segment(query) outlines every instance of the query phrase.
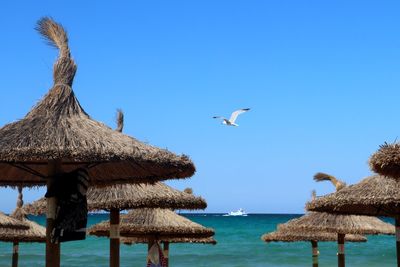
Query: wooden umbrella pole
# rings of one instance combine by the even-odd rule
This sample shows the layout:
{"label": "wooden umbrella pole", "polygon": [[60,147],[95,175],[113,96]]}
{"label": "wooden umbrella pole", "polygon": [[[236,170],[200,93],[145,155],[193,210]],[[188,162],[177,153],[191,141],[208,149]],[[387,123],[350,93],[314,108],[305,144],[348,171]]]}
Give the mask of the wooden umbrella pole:
{"label": "wooden umbrella pole", "polygon": [[120,214],[120,210],[118,209],[112,208],[110,211],[110,267],[119,267],[120,265],[120,239],[119,232]]}
{"label": "wooden umbrella pole", "polygon": [[317,241],[311,241],[312,247],[312,266],[314,267],[318,267],[318,256],[319,252],[318,249],[318,245]]}
{"label": "wooden umbrella pole", "polygon": [[400,218],[398,215],[395,219],[395,223],[396,241],[396,246],[397,262],[397,266],[400,267]]}
{"label": "wooden umbrella pole", "polygon": [[[55,224],[56,207],[57,201],[55,197],[47,198],[46,226],[46,267],[60,267],[60,243],[55,244],[51,242],[51,234],[54,228]],[[61,172],[61,160],[55,161],[50,161],[48,165],[48,174],[47,188],[48,190],[54,181],[54,177],[56,174]]]}
{"label": "wooden umbrella pole", "polygon": [[19,242],[13,242],[13,248],[12,263],[12,267],[17,267],[18,265],[18,256],[19,246]]}
{"label": "wooden umbrella pole", "polygon": [[344,242],[345,234],[338,234],[338,267],[345,267],[345,259],[344,246]]}
{"label": "wooden umbrella pole", "polygon": [[164,258],[165,256],[166,267],[170,266],[169,265],[169,242],[164,242],[163,248]]}

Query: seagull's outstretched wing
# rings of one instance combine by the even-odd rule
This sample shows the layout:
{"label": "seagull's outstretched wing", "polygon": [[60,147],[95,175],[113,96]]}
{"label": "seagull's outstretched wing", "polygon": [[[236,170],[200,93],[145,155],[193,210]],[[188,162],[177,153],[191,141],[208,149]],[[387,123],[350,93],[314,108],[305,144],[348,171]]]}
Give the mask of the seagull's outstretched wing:
{"label": "seagull's outstretched wing", "polygon": [[242,109],[234,111],[231,115],[230,119],[228,120],[232,123],[236,123],[235,122],[239,114],[246,112],[250,110],[250,108],[245,108],[247,109]]}
{"label": "seagull's outstretched wing", "polygon": [[215,116],[212,118],[217,119],[221,119],[223,122],[223,124],[231,125],[230,121],[227,119],[221,116]]}
{"label": "seagull's outstretched wing", "polygon": [[225,118],[221,116],[213,116],[212,118],[216,119],[220,119],[225,120]]}

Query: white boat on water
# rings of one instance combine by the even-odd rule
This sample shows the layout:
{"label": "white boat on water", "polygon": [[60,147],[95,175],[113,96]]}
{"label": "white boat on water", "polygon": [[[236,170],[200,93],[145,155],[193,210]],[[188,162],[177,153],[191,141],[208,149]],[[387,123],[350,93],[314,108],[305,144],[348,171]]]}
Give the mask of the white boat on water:
{"label": "white boat on water", "polygon": [[227,214],[223,215],[224,216],[248,216],[248,215],[241,207],[240,209],[236,211],[232,211]]}

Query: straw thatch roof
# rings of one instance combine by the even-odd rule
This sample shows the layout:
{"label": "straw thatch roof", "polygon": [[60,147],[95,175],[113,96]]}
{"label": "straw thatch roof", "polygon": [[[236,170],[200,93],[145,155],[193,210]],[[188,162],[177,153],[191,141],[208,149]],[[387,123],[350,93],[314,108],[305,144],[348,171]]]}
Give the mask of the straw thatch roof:
{"label": "straw thatch roof", "polygon": [[[210,237],[214,235],[214,229],[203,227],[203,226],[175,213],[173,210],[156,208],[154,209],[139,209],[131,211],[126,215],[121,216],[120,227],[120,235],[126,237],[142,237],[157,236],[157,239],[181,237]],[[109,236],[110,225],[109,221],[105,221],[91,227],[88,232],[92,235],[101,236]]]}
{"label": "straw thatch roof", "polygon": [[281,226],[280,230],[287,230],[294,231],[299,230],[331,232],[333,233],[346,234],[395,234],[395,228],[392,224],[386,223],[375,217],[368,216],[348,215],[334,214],[322,212],[310,212],[299,218],[293,219]]}
{"label": "straw thatch roof", "polygon": [[179,191],[161,182],[154,183],[146,183],[127,185],[115,185],[104,188],[91,187],[88,191],[88,204],[90,210],[98,210],[116,208],[120,209],[153,208],[188,209],[186,210],[197,209],[204,209],[208,206],[206,202],[202,197],[197,197],[191,194]]}
{"label": "straw thatch roof", "polygon": [[28,220],[24,220],[24,225],[26,225],[29,227],[26,229],[18,229],[6,228],[0,227],[0,241],[7,242],[45,242],[46,240],[46,229],[43,227],[34,222]]}
{"label": "straw thatch roof", "polygon": [[[311,241],[326,242],[333,241],[337,241],[338,235],[335,233],[330,233],[314,231],[302,231],[298,230],[294,231],[286,230],[279,230],[278,226],[278,230],[273,232],[267,233],[262,236],[261,239],[266,242],[292,242]],[[366,242],[367,238],[361,235],[350,235],[352,234],[344,236],[347,242]]]}
{"label": "straw thatch roof", "polygon": [[395,143],[391,144],[385,143],[381,145],[377,152],[372,155],[369,162],[370,166],[373,171],[382,175],[396,178],[400,178],[400,143]]}
{"label": "straw thatch roof", "polygon": [[377,175],[373,175],[364,179],[358,183],[347,187],[335,193],[320,197],[306,204],[307,210],[316,211],[321,211],[348,214],[353,214],[379,216],[387,216],[392,217],[400,214],[400,181],[396,179]]}
{"label": "straw thatch roof", "polygon": [[[106,187],[89,187],[87,193],[88,211],[109,210],[113,208],[122,210],[126,209],[147,208],[157,208],[184,209],[188,210],[201,209],[205,209],[207,205],[206,201],[202,198],[175,189],[161,182],[154,183],[131,184],[125,185],[120,184]],[[45,213],[47,203],[45,198],[42,198],[34,202],[23,207],[26,213],[34,215],[40,215]]]}
{"label": "straw thatch roof", "polygon": [[30,226],[26,223],[8,216],[1,212],[0,213],[0,228],[15,229],[28,229],[29,227]]}
{"label": "straw thatch roof", "polygon": [[29,203],[23,206],[23,210],[28,214],[33,215],[42,215],[46,213],[47,202],[46,198],[43,197],[31,203]]}
{"label": "straw thatch roof", "polygon": [[[194,238],[196,237],[189,238],[181,237],[177,238],[172,237],[168,238],[161,237],[161,239],[156,239],[161,242],[178,243],[193,243],[206,244],[210,244],[214,245],[218,242],[212,237],[204,238]],[[148,243],[150,239],[143,237],[133,237],[127,238],[125,237],[120,239],[120,242],[126,245],[131,245],[141,243]],[[154,240],[157,238],[155,237],[154,237],[150,240]]]}
{"label": "straw thatch roof", "polygon": [[61,25],[48,18],[43,18],[38,23],[38,30],[49,43],[60,50],[59,56],[54,65],[54,85],[41,101],[21,120],[8,124],[0,128],[0,170],[1,174],[0,185],[8,185],[15,186],[22,185],[27,186],[42,185],[46,184],[47,166],[50,160],[62,160],[62,169],[66,172],[81,167],[87,167],[90,175],[92,184],[106,184],[126,181],[132,177],[139,182],[173,178],[183,178],[192,176],[195,171],[194,163],[186,156],[178,156],[164,149],[160,149],[141,142],[129,136],[116,131],[99,122],[94,120],[84,111],[71,88],[77,67],[70,54],[67,35]]}

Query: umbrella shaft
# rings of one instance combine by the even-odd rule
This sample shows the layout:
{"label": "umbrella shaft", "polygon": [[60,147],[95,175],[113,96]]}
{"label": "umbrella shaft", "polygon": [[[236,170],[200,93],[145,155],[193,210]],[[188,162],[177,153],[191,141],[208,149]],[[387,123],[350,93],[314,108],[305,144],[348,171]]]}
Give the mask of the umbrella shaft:
{"label": "umbrella shaft", "polygon": [[345,235],[343,234],[338,234],[338,267],[345,267],[345,262],[344,245],[344,241]]}
{"label": "umbrella shaft", "polygon": [[400,267],[400,217],[396,217],[395,220],[396,239],[396,246],[397,262],[397,266]]}
{"label": "umbrella shaft", "polygon": [[318,267],[318,245],[317,241],[311,241],[312,247],[312,266],[314,267]]}
{"label": "umbrella shaft", "polygon": [[[55,220],[56,206],[57,202],[56,198],[47,198],[46,229],[46,267],[60,267],[60,243],[55,244],[51,242],[51,234],[54,228],[55,224]],[[48,166],[48,174],[47,189],[49,189],[53,182],[55,175],[61,172],[61,160],[57,160],[53,161],[49,161]]]}
{"label": "umbrella shaft", "polygon": [[120,265],[120,247],[119,234],[118,227],[119,229],[120,216],[119,209],[111,209],[110,212],[110,267],[119,267]]}
{"label": "umbrella shaft", "polygon": [[12,267],[18,267],[18,256],[19,244],[18,242],[14,242],[13,244],[13,248],[12,263]]}
{"label": "umbrella shaft", "polygon": [[169,266],[169,242],[164,242],[164,247],[163,252],[165,260],[166,266],[167,267]]}

